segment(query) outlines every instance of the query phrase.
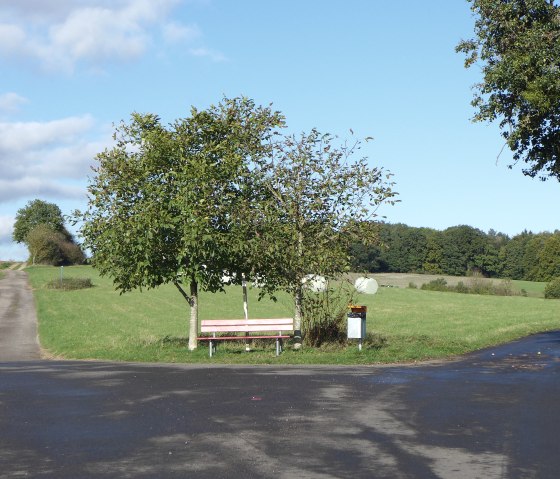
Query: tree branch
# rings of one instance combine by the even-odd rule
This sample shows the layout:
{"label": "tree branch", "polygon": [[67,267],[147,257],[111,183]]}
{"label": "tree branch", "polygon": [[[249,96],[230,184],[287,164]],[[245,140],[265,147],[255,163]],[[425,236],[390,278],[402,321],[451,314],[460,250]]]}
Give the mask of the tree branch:
{"label": "tree branch", "polygon": [[193,298],[188,295],[177,281],[174,281],[174,284],[177,288],[181,294],[183,296],[190,306],[193,306]]}

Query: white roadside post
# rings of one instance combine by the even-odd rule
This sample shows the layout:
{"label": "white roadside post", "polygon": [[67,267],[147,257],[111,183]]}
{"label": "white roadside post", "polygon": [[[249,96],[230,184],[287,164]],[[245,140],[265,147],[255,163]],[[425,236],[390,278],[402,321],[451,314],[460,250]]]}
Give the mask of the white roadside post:
{"label": "white roadside post", "polygon": [[[247,282],[244,274],[242,274],[242,283],[243,299],[243,303],[244,315],[246,322],[248,319],[248,308],[247,287]],[[246,339],[245,342],[245,348],[246,352],[250,352],[250,347]],[[246,336],[250,336],[248,332],[246,332]]]}

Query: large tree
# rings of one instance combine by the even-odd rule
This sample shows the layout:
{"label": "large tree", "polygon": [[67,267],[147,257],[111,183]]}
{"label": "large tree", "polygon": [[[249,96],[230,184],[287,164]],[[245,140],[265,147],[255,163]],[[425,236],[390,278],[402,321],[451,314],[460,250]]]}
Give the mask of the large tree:
{"label": "large tree", "polygon": [[85,256],[80,247],[75,241],[72,235],[64,226],[64,218],[60,209],[56,204],[35,199],[19,210],[16,216],[13,234],[14,241],[27,244],[30,255],[30,261],[34,264],[66,265],[75,264],[83,264]]}
{"label": "large tree", "polygon": [[456,49],[466,55],[465,66],[480,65],[483,81],[475,85],[475,95],[472,104],[476,108],[475,121],[499,121],[503,136],[513,153],[514,161],[524,161],[527,166],[523,171],[526,175],[543,179],[554,177],[560,181],[560,7],[555,0],[468,0],[475,15],[475,38],[461,41]]}
{"label": "large tree", "polygon": [[[304,278],[309,274],[333,277],[347,271],[351,260],[348,253],[351,245],[357,241],[373,244],[376,239],[376,231],[372,221],[381,202],[393,202],[396,193],[392,190],[391,175],[379,167],[372,167],[366,157],[357,157],[361,146],[361,141],[339,144],[337,138],[313,130],[307,134],[285,137],[283,141],[275,144],[272,158],[262,162],[257,162],[255,173],[263,192],[252,216],[255,224],[256,237],[253,264],[256,271],[265,274],[263,290],[271,292],[279,288],[290,293],[294,300],[294,325],[297,336],[301,329]],[[301,344],[296,340],[296,347]]]}
{"label": "large tree", "polygon": [[268,155],[276,128],[283,125],[283,116],[267,107],[258,107],[248,98],[226,99],[219,104],[202,111],[192,108],[190,116],[165,127],[157,116],[150,114],[133,114],[130,123],[122,123],[115,131],[116,146],[99,154],[95,175],[89,189],[89,207],[83,216],[82,234],[93,255],[93,264],[101,273],[112,277],[117,289],[123,292],[142,287],[153,288],[165,283],[173,283],[190,305],[189,349],[195,349],[198,330],[198,289],[217,291],[221,289],[224,270],[242,273],[247,269],[246,242],[246,207],[258,189],[253,188],[250,162]]}
{"label": "large tree", "polygon": [[37,199],[28,202],[26,206],[18,210],[14,224],[13,237],[14,242],[25,243],[28,235],[33,229],[39,225],[47,225],[52,231],[65,233],[63,214],[60,209],[56,204],[43,201],[44,200]]}

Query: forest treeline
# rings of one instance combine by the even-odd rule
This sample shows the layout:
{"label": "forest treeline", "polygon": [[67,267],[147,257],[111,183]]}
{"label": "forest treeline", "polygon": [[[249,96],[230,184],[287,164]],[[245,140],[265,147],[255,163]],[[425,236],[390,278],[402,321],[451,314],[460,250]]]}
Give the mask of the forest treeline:
{"label": "forest treeline", "polygon": [[462,276],[478,273],[486,277],[519,279],[533,281],[547,281],[560,276],[560,231],[535,233],[525,231],[512,237],[492,230],[487,233],[467,225],[453,226],[442,231],[429,228],[412,227],[402,224],[389,224],[383,223],[379,225],[381,244],[375,248],[356,244],[352,248],[353,270],[361,272],[388,272],[438,274]]}

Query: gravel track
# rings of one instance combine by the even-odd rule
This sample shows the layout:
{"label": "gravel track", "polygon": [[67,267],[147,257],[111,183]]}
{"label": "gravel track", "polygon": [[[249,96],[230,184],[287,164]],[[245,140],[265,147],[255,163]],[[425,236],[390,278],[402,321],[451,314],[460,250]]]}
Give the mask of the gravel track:
{"label": "gravel track", "polygon": [[37,318],[32,291],[28,281],[27,275],[24,271],[8,269],[4,271],[6,276],[0,281],[0,361],[36,360],[41,358],[40,349],[37,334]]}

